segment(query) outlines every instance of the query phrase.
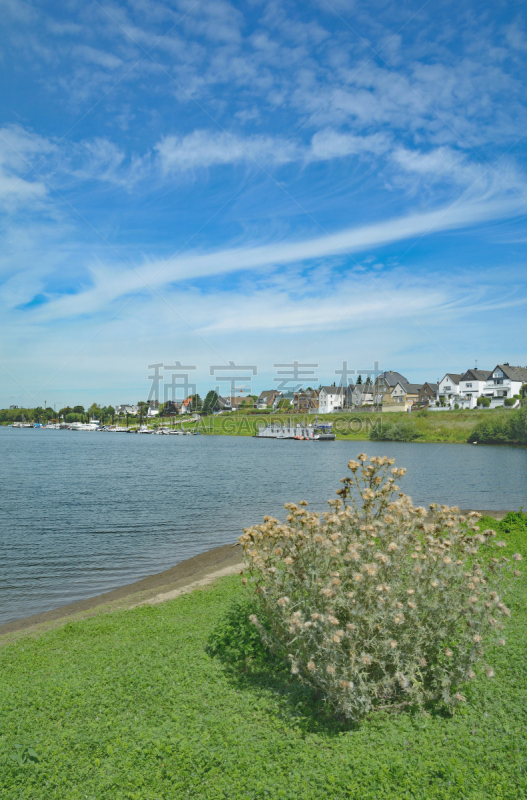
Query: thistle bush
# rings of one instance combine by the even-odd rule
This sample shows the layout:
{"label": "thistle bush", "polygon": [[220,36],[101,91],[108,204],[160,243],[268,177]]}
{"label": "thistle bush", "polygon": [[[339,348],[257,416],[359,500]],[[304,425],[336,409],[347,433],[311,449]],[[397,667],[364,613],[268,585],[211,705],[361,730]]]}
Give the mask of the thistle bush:
{"label": "thistle bush", "polygon": [[506,644],[502,638],[503,618],[511,615],[503,600],[504,570],[512,573],[513,564],[497,553],[504,542],[496,542],[494,530],[479,531],[476,511],[464,517],[457,508],[431,504],[430,510],[414,507],[410,498],[404,495],[395,483],[406,471],[393,466],[394,459],[362,455],[348,463],[351,475],[343,479],[337,498],[329,501],[330,510],[322,515],[308,511],[307,502],[285,504],[288,514],[286,524],[265,516],[264,524],[245,529],[241,538],[246,566],[244,581],[257,595],[259,610],[249,617],[270,649],[289,660],[292,674],[316,689],[344,717],[355,720],[374,709],[439,703],[451,709],[466,700],[461,688],[480,672],[491,678],[494,674],[484,655],[491,644]]}

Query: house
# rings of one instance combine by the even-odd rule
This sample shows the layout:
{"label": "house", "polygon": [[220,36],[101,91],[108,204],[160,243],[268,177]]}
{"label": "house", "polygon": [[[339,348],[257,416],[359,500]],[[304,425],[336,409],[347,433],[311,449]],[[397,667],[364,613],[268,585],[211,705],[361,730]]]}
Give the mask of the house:
{"label": "house", "polygon": [[231,408],[233,410],[239,409],[243,406],[254,408],[254,399],[250,396],[232,396],[228,399],[230,400]]}
{"label": "house", "polygon": [[475,368],[467,371],[462,377],[459,383],[459,397],[456,401],[460,408],[465,409],[472,409],[477,407],[477,398],[483,395],[487,381],[491,374],[491,370],[479,370]]}
{"label": "house", "polygon": [[390,370],[382,373],[376,378],[373,386],[374,402],[378,404],[382,403],[383,396],[391,392],[395,387],[397,383],[407,384],[408,382],[404,376],[397,372]]}
{"label": "house", "polygon": [[390,392],[385,394],[383,398],[383,405],[388,404],[400,405],[407,411],[414,403],[418,401],[419,393],[421,388],[421,384],[411,384],[397,380],[396,386]]}
{"label": "house", "polygon": [[374,401],[373,387],[371,384],[356,384],[351,392],[352,404],[354,406],[372,406]]}
{"label": "house", "polygon": [[303,390],[305,391],[296,392],[294,397],[293,406],[295,410],[300,413],[309,413],[318,410],[318,395],[316,390]]}
{"label": "house", "polygon": [[426,381],[420,388],[419,390],[417,402],[418,404],[423,405],[428,404],[435,401],[437,396],[438,388],[439,384],[437,383],[433,384]]}
{"label": "house", "polygon": [[[146,418],[152,418],[159,415],[159,407],[157,407],[153,405],[152,405],[148,407],[146,416],[148,417]],[[166,412],[166,407],[165,410]]]}
{"label": "house", "polygon": [[274,389],[272,390],[267,390],[262,392],[258,398],[256,404],[256,408],[261,410],[269,408],[276,409],[279,401],[281,399],[282,393]]}
{"label": "house", "polygon": [[462,374],[452,373],[447,373],[441,381],[439,381],[438,387],[437,398],[442,406],[446,405],[453,408],[454,403],[458,401],[460,394],[460,382],[463,376]]}
{"label": "house", "polygon": [[340,386],[335,386],[334,384],[331,386],[320,386],[318,394],[318,412],[321,414],[328,414],[337,411],[341,411],[344,405],[344,387]]}
{"label": "house", "polygon": [[116,406],[115,411],[116,415],[138,415],[140,410],[139,406],[135,405],[122,404]]}
{"label": "house", "polygon": [[179,404],[179,414],[184,414],[191,413],[192,398],[190,396],[184,400],[181,404]]}
{"label": "house", "polygon": [[521,393],[522,386],[527,383],[527,367],[511,366],[507,363],[502,364],[498,364],[487,379],[483,395],[490,398],[492,408],[505,404],[505,400],[510,400]]}

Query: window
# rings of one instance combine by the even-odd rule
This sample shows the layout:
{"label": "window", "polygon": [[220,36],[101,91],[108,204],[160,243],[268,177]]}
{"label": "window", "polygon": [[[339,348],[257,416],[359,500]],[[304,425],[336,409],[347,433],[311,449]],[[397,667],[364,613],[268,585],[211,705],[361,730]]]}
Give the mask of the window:
{"label": "window", "polygon": [[494,371],[493,377],[496,378],[503,377],[503,373],[500,368]]}
{"label": "window", "polygon": [[466,388],[472,388],[472,383],[467,383],[466,386]]}
{"label": "window", "polygon": [[451,386],[445,386],[445,391],[447,392],[451,391]]}

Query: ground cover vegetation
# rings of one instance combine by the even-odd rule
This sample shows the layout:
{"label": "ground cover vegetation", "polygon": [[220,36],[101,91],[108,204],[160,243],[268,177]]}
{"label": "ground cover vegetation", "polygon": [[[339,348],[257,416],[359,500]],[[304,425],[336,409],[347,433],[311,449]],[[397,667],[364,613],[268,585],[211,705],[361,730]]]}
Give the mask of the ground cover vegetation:
{"label": "ground cover vegetation", "polygon": [[515,411],[503,413],[495,413],[491,412],[483,417],[474,427],[469,437],[469,441],[486,444],[518,444],[522,445],[527,444],[527,406],[523,406],[522,408]]}
{"label": "ground cover vegetation", "polygon": [[[503,632],[508,644],[491,648],[486,655],[496,674],[492,679],[480,674],[465,689],[467,700],[452,714],[434,710],[425,713],[376,711],[356,724],[330,714],[316,690],[300,682],[285,663],[269,652],[249,618],[256,608],[236,576],[219,581],[213,586],[166,603],[93,616],[41,634],[28,632],[1,637],[0,658],[0,796],[10,799],[131,800],[227,799],[334,800],[513,800],[527,796],[527,641],[527,585],[523,577],[513,586],[506,602],[512,613]],[[527,557],[527,514],[511,513],[500,523],[490,517],[479,520],[480,531],[492,527],[507,544],[499,552],[509,559],[516,551]]]}
{"label": "ground cover vegetation", "polygon": [[337,439],[352,440],[439,442],[465,443],[471,439],[475,427],[479,422],[486,421],[491,414],[497,419],[502,413],[504,420],[519,412],[504,410],[500,412],[484,410],[444,411],[430,412],[425,410],[410,414],[402,412],[379,413],[368,411],[353,413],[340,413],[331,415],[258,412],[254,411],[249,412],[241,411],[223,415],[211,416],[193,424],[202,434],[251,436],[255,435],[257,426],[277,422],[287,424],[325,422],[332,422]]}

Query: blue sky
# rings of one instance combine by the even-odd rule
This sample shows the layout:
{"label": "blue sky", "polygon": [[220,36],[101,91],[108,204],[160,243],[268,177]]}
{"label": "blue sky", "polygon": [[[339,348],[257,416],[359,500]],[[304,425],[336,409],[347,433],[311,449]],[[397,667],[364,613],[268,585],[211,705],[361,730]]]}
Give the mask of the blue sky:
{"label": "blue sky", "polygon": [[148,395],[147,364],[192,364],[202,393],[211,382],[210,364],[256,364],[255,390],[273,387],[274,363],[316,362],[319,381],[332,382],[345,359],[350,369],[395,368],[413,381],[434,380],[474,365],[490,368],[500,361],[527,365],[527,187],[526,30],[520,2],[277,2],[210,0],[46,3],[0,0],[2,92],[0,131],[0,405],[132,402]]}

